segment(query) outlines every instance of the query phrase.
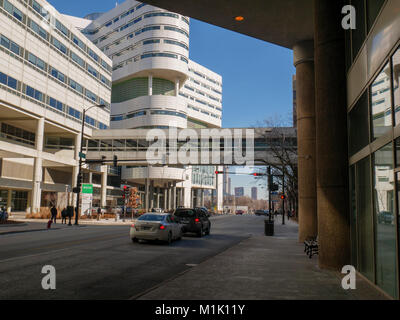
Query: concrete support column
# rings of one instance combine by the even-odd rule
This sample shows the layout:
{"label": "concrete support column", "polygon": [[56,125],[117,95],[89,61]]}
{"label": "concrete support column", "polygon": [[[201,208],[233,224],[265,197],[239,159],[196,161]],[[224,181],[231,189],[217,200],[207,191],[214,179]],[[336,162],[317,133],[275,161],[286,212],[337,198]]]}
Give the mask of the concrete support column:
{"label": "concrete support column", "polygon": [[298,152],[298,183],[299,209],[299,242],[303,243],[308,237],[312,237],[318,235],[317,208],[316,183],[316,142],[315,119],[315,82],[314,59],[314,41],[302,41],[293,47],[294,59],[294,65],[296,68],[296,91],[297,113],[297,130]]}
{"label": "concrete support column", "polygon": [[150,190],[150,185],[149,180],[150,179],[146,178],[145,183],[145,210],[148,211],[149,209],[149,202],[150,204],[149,200],[150,192],[149,188]]}
{"label": "concrete support column", "polygon": [[41,185],[43,173],[42,170],[42,155],[44,135],[44,118],[38,119],[36,130],[35,145],[37,153],[37,157],[34,158],[33,176],[32,185],[31,210],[34,214],[35,212],[39,212],[41,203]]}
{"label": "concrete support column", "polygon": [[180,200],[179,205],[183,207],[185,206],[185,189],[182,185],[182,188],[180,190]]}
{"label": "concrete support column", "polygon": [[205,203],[204,194],[204,189],[201,189],[201,207],[204,207],[204,201]]}
{"label": "concrete support column", "polygon": [[[100,206],[102,207],[106,207],[107,189],[107,166],[101,166],[101,197]],[[89,174],[89,179],[91,180],[92,173]]]}
{"label": "concrete support column", "polygon": [[175,96],[178,97],[179,95],[180,81],[181,80],[177,79],[175,81]]}
{"label": "concrete support column", "polygon": [[175,183],[174,181],[172,188],[172,209],[176,209],[177,205],[177,199],[176,201],[177,195],[176,181]]}
{"label": "concrete support column", "polygon": [[[80,134],[77,134],[75,137],[75,143],[74,154],[74,158],[77,162],[76,166],[73,166],[72,171],[72,182],[71,191],[77,184],[77,177],[79,170],[79,166],[78,166],[80,147],[81,143],[81,139]],[[70,198],[70,205],[75,206],[76,204],[76,198],[77,194],[76,193],[72,193],[72,195]]]}
{"label": "concrete support column", "polygon": [[163,209],[166,210],[167,210],[167,186],[165,186],[164,189],[164,204]]}
{"label": "concrete support column", "polygon": [[160,208],[160,195],[161,191],[159,187],[157,187],[156,191],[157,189],[156,203],[156,207],[159,208]]}
{"label": "concrete support column", "polygon": [[172,188],[170,183],[168,183],[168,210],[172,209]]}
{"label": "concrete support column", "polygon": [[341,1],[321,0],[314,0],[315,63],[316,123],[316,153],[318,232],[319,242],[319,267],[339,270],[350,262],[350,234],[348,196],[347,119],[346,86],[345,50],[344,32],[341,25],[342,16],[341,12],[343,4]]}
{"label": "concrete support column", "polygon": [[153,83],[153,76],[150,74],[148,78],[148,95],[151,96],[153,95],[153,89],[152,91]]}
{"label": "concrete support column", "polygon": [[196,207],[200,207],[201,205],[201,189],[197,189],[196,192],[197,193],[196,196]]}
{"label": "concrete support column", "polygon": [[150,194],[149,209],[153,209],[154,207],[154,180],[151,180],[150,183]]}
{"label": "concrete support column", "polygon": [[12,209],[12,190],[10,189],[8,190],[7,205],[7,210],[8,214],[10,214]]}

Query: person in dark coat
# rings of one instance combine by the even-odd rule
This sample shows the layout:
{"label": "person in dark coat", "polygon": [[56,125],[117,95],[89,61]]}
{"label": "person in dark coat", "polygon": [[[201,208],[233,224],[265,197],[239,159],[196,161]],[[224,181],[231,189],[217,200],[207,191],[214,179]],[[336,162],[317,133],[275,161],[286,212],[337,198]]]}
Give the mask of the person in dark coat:
{"label": "person in dark coat", "polygon": [[57,211],[56,207],[55,206],[54,204],[51,209],[51,220],[55,223],[56,223]]}
{"label": "person in dark coat", "polygon": [[68,213],[66,208],[64,208],[61,213],[62,217],[62,225],[65,221],[65,225],[67,223],[66,220],[67,222],[67,217]]}
{"label": "person in dark coat", "polygon": [[97,219],[99,222],[100,218],[102,211],[101,213],[101,208],[100,206],[97,210]]}

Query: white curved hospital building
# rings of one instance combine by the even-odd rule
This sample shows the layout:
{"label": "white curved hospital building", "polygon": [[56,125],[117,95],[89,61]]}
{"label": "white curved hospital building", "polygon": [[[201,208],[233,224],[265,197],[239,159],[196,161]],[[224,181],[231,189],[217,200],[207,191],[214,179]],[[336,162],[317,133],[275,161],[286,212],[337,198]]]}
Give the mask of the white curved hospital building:
{"label": "white curved hospital building", "polygon": [[[189,59],[189,18],[132,0],[128,0],[106,13],[88,15],[83,19],[65,16],[79,29],[104,53],[113,61],[111,109],[111,120],[110,125],[112,129],[142,129],[175,127],[180,128],[194,128],[221,127],[222,115],[222,77]],[[142,198],[145,208],[159,207],[170,209],[178,205],[197,206],[204,204],[204,189],[221,190],[213,193],[218,200],[218,208],[222,209],[222,181],[216,181],[215,167],[190,167],[182,168],[160,167],[143,167],[127,166],[122,168],[122,179],[132,185],[137,185],[143,194]]]}

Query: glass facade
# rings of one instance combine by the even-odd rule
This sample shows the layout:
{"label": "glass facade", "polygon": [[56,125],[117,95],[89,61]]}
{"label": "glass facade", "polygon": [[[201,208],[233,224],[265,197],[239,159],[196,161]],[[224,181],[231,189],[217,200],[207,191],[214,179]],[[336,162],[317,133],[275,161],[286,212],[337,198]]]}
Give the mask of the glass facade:
{"label": "glass facade", "polygon": [[396,238],[394,192],[393,157],[393,144],[391,143],[376,151],[373,156],[374,186],[374,213],[376,225],[375,243],[376,247],[376,283],[383,289],[392,296],[396,296],[397,288]]}
{"label": "glass facade", "polygon": [[398,228],[400,201],[400,95],[399,89],[400,71],[400,51],[398,47],[387,60],[382,62],[383,66],[371,80],[370,84],[348,113],[349,132],[350,180],[350,214],[352,249],[352,263],[362,274],[392,297],[399,298],[399,232]]}

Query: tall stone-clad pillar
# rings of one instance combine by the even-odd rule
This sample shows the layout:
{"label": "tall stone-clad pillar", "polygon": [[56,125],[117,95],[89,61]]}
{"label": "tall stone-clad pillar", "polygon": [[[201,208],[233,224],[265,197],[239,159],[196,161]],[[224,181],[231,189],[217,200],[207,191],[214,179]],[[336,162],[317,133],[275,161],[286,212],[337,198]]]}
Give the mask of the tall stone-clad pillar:
{"label": "tall stone-clad pillar", "polygon": [[150,198],[149,200],[150,196],[150,181],[147,177],[145,180],[145,209],[148,213],[149,208]]}
{"label": "tall stone-clad pillar", "polygon": [[[101,193],[100,206],[104,208],[106,207],[107,203],[107,176],[108,178],[107,172],[108,168],[105,164],[105,166],[101,166]],[[91,179],[92,177],[90,177],[90,183],[91,183]],[[93,174],[91,173],[90,173],[90,176]]]}
{"label": "tall stone-clad pillar", "polygon": [[172,183],[168,183],[168,210],[171,210],[172,208]]}
{"label": "tall stone-clad pillar", "polygon": [[300,42],[293,47],[294,59],[294,65],[296,68],[296,93],[297,115],[298,166],[299,168],[298,173],[299,219],[299,242],[303,242],[309,237],[313,237],[318,234],[317,213],[316,173],[316,142],[315,119],[315,86],[314,63],[314,42],[310,40]]}
{"label": "tall stone-clad pillar", "polygon": [[177,194],[176,182],[173,182],[172,187],[172,209],[174,209],[175,210],[177,206],[177,200],[176,202]]}
{"label": "tall stone-clad pillar", "polygon": [[149,209],[153,209],[154,207],[154,194],[155,190],[154,185],[154,180],[151,180],[150,184],[149,201]]}
{"label": "tall stone-clad pillar", "polygon": [[160,193],[161,191],[159,187],[157,187],[156,203],[156,207],[159,208],[160,208]]}
{"label": "tall stone-clad pillar", "polygon": [[35,146],[37,153],[37,157],[34,158],[34,160],[32,186],[31,208],[31,212],[35,213],[40,211],[41,199],[41,185],[43,172],[42,169],[42,157],[44,134],[44,118],[40,118],[37,123],[36,132],[36,137]]}
{"label": "tall stone-clad pillar", "polygon": [[168,197],[167,192],[167,185],[165,185],[164,190],[164,204],[163,209],[165,210],[169,209],[167,207],[167,195]]}
{"label": "tall stone-clad pillar", "polygon": [[346,84],[345,51],[344,31],[341,25],[342,16],[341,11],[343,5],[342,1],[320,0],[314,0],[315,65],[316,143],[317,201],[319,249],[319,267],[339,270],[350,262],[350,236],[348,194],[348,164],[347,131]]}

